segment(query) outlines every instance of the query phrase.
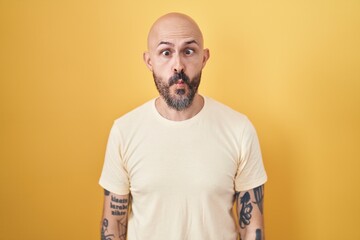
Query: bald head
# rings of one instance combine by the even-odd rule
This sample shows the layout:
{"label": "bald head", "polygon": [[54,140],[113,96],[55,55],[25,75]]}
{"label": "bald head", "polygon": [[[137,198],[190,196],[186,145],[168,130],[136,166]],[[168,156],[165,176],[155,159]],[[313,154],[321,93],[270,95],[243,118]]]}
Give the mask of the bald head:
{"label": "bald head", "polygon": [[203,45],[203,37],[200,29],[194,20],[188,16],[184,14],[180,13],[168,13],[155,21],[150,30],[148,36],[148,50],[154,49],[162,41],[166,41],[167,38],[175,38],[179,37],[184,38],[193,38],[202,49]]}
{"label": "bald head", "polygon": [[189,108],[201,108],[203,103],[201,99],[197,94],[197,90],[200,83],[201,73],[209,57],[209,49],[203,49],[203,36],[196,22],[188,16],[180,13],[169,13],[157,19],[149,31],[148,40],[148,51],[144,52],[143,57],[145,63],[153,75],[156,86],[160,94],[161,98],[160,103],[166,108],[178,111],[182,111]]}

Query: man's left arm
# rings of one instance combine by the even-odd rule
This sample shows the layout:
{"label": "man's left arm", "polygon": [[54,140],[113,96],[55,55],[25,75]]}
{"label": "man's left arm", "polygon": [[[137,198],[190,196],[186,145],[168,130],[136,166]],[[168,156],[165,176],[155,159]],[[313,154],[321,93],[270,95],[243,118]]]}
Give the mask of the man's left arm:
{"label": "man's left arm", "polygon": [[263,213],[264,191],[264,185],[262,185],[247,191],[236,192],[236,198],[237,216],[240,227],[240,232],[241,240],[264,240],[264,220]]}

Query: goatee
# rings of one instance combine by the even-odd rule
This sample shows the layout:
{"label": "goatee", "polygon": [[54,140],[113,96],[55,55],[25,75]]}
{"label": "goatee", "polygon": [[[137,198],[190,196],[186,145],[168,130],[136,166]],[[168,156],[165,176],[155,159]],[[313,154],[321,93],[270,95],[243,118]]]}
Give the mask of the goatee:
{"label": "goatee", "polygon": [[[164,81],[153,72],[153,76],[156,87],[160,95],[165,101],[169,107],[178,111],[181,111],[188,108],[192,103],[196,93],[197,93],[201,78],[201,71],[191,80],[183,71],[175,74],[168,79],[167,83]],[[176,89],[174,94],[170,94],[170,87],[177,83],[180,79],[186,85],[188,89],[188,93],[186,95],[186,89],[180,88],[182,89]]]}

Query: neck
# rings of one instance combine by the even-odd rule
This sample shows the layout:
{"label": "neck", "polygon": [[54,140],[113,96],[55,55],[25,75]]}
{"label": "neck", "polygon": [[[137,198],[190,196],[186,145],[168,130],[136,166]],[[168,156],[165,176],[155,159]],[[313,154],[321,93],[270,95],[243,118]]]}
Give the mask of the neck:
{"label": "neck", "polygon": [[155,102],[155,104],[156,108],[160,115],[169,120],[176,121],[183,121],[191,118],[201,111],[204,105],[204,100],[202,96],[198,94],[196,94],[193,100],[193,101],[189,107],[181,111],[178,111],[168,106],[162,97],[157,98]]}

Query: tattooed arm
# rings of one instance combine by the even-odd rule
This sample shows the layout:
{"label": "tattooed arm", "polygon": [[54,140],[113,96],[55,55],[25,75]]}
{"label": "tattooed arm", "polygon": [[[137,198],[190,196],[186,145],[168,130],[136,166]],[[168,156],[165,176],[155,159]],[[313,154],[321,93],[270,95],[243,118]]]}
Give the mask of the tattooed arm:
{"label": "tattooed arm", "polygon": [[104,201],[103,214],[101,224],[101,240],[125,240],[127,233],[127,224],[129,197],[129,195],[117,195],[106,190],[104,190]]}
{"label": "tattooed arm", "polygon": [[263,207],[264,191],[264,185],[261,186],[257,187],[248,191],[240,192],[236,192],[236,197],[237,215],[239,222],[240,228],[240,232],[241,240],[265,240],[264,233]]}

